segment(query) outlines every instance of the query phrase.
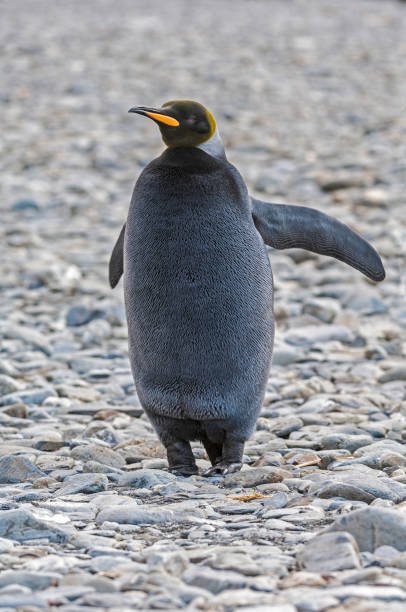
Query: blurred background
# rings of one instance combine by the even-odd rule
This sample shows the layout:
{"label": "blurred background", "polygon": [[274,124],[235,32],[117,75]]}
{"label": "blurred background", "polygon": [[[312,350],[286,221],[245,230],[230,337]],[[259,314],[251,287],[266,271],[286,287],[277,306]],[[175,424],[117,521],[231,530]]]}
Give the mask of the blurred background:
{"label": "blurred background", "polygon": [[[127,212],[133,184],[141,170],[163,147],[156,125],[126,112],[133,105],[157,105],[174,98],[197,99],[213,111],[230,160],[241,170],[251,192],[265,200],[313,205],[351,225],[372,241],[385,260],[390,279],[374,290],[380,311],[386,313],[386,325],[398,330],[406,325],[403,284],[405,247],[406,121],[406,5],[395,0],[217,0],[154,2],[139,0],[55,0],[16,0],[2,3],[1,38],[1,214],[2,318],[40,328],[62,346],[90,346],[81,326],[73,340],[66,330],[68,311],[77,303],[117,312],[116,324],[123,324],[121,288],[111,293],[107,283],[107,260]],[[301,314],[304,302],[314,296],[314,284],[345,283],[369,290],[370,286],[356,272],[341,264],[303,252],[275,253],[272,258],[276,280],[276,311],[281,323]],[[125,328],[97,333],[93,342],[111,342],[115,332],[125,338]]]}

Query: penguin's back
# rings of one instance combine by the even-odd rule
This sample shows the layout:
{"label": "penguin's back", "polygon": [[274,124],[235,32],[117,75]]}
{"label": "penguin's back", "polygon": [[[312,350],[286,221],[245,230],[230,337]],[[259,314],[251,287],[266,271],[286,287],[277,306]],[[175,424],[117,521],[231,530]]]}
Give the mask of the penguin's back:
{"label": "penguin's back", "polygon": [[264,244],[252,221],[248,195],[243,181],[237,170],[225,160],[219,160],[195,148],[168,149],[144,169],[135,186],[126,227],[124,266],[125,299],[129,333],[130,360],[140,400],[147,411],[153,414],[200,420],[214,419],[247,418],[254,423],[261,406],[272,355],[273,330],[272,295],[272,275]]}

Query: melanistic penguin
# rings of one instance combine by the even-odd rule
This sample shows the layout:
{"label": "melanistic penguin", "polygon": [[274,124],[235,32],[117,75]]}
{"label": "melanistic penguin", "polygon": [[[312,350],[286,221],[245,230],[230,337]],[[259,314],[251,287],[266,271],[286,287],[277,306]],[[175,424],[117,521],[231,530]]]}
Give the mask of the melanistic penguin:
{"label": "melanistic penguin", "polygon": [[174,473],[187,476],[198,472],[189,441],[199,439],[203,444],[213,466],[204,475],[225,474],[241,469],[244,444],[254,431],[265,393],[272,355],[274,330],[272,273],[265,245],[280,249],[297,247],[334,257],[354,267],[375,281],[383,280],[385,273],[379,256],[369,244],[345,225],[312,208],[265,203],[250,197],[241,175],[227,160],[213,115],[198,102],[180,100],[165,103],[162,108],[134,107],[129,111],[149,117],[157,122],[167,149],[143,170],[135,186],[127,219],[112,253],[109,270],[110,284],[115,288],[124,270],[124,287],[129,336],[129,355],[137,391],[142,405],[167,451],[169,469]]}

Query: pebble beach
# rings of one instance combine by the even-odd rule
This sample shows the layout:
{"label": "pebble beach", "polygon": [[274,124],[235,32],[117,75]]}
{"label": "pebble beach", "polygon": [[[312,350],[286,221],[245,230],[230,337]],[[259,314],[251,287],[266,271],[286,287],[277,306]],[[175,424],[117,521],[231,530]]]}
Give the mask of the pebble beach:
{"label": "pebble beach", "polygon": [[[33,1],[2,2],[0,66],[2,135],[0,146],[0,610],[59,610],[63,612],[149,610],[228,612],[403,612],[406,608],[406,41],[406,4],[396,0],[175,0],[153,3],[141,0]],[[177,477],[167,471],[166,454],[140,405],[129,366],[122,280],[114,291],[108,284],[108,259],[126,217],[133,186],[142,169],[164,149],[156,125],[126,112],[134,105],[155,106],[179,98],[199,100],[213,112],[230,161],[240,170],[253,197],[268,201],[311,206],[341,220],[370,241],[382,257],[387,278],[378,285],[339,261],[301,250],[269,251],[275,282],[275,352],[264,404],[254,435],[246,445],[242,472],[222,477]],[[202,445],[192,443],[200,473],[210,466]]]}

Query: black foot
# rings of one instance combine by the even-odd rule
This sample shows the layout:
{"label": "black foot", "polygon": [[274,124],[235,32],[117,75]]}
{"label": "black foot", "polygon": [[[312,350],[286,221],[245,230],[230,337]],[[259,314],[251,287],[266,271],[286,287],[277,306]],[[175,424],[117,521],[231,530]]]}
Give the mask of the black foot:
{"label": "black foot", "polygon": [[237,472],[241,470],[242,463],[226,463],[225,461],[221,461],[221,462],[213,466],[201,474],[206,477],[222,475],[225,476],[229,474]]}
{"label": "black foot", "polygon": [[166,447],[169,469],[170,472],[176,475],[186,476],[190,476],[198,473],[198,469],[196,465],[194,456],[189,441],[177,441],[169,443]]}
{"label": "black foot", "polygon": [[187,477],[198,473],[198,470],[196,466],[194,469],[187,465],[183,466],[178,466],[173,468],[169,468],[169,472],[177,476],[182,476]]}
{"label": "black foot", "polygon": [[215,462],[210,456],[213,466],[203,473],[203,476],[208,476],[225,475],[240,471],[242,466],[242,462],[244,447],[244,441],[226,438],[222,447],[222,455],[220,459]]}
{"label": "black foot", "polygon": [[213,442],[207,437],[202,437],[202,442],[211,463],[214,465],[221,462],[222,458],[222,444],[218,444]]}

